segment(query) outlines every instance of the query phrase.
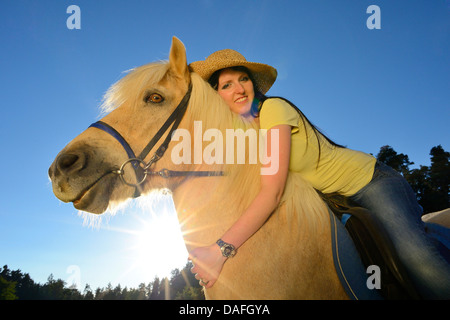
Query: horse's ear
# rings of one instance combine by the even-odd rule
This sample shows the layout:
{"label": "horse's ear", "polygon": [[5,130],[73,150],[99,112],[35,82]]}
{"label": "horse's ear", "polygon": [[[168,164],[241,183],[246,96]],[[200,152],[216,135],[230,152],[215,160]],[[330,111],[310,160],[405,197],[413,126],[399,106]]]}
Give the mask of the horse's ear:
{"label": "horse's ear", "polygon": [[186,50],[184,45],[175,35],[172,39],[172,45],[171,45],[169,57],[170,69],[173,73],[181,78],[189,79],[189,74],[186,55]]}

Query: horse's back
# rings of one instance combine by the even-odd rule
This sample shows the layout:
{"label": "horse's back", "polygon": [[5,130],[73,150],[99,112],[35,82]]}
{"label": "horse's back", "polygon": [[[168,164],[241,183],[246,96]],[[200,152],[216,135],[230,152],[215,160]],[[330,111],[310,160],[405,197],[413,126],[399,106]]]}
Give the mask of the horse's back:
{"label": "horse's back", "polygon": [[422,221],[426,222],[427,223],[433,223],[441,225],[447,228],[450,228],[450,208],[449,208],[436,212],[430,213],[422,216]]}

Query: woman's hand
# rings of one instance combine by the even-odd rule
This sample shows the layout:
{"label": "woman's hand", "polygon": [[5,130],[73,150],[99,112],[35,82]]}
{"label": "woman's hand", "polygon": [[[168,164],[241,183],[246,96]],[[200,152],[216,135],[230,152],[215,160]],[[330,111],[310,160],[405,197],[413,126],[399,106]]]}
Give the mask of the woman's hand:
{"label": "woman's hand", "polygon": [[211,288],[217,280],[224,264],[227,258],[223,256],[220,247],[216,244],[214,244],[209,246],[196,248],[189,253],[189,259],[193,262],[194,266],[190,271],[195,274],[195,278],[199,280],[200,284],[206,288]]}

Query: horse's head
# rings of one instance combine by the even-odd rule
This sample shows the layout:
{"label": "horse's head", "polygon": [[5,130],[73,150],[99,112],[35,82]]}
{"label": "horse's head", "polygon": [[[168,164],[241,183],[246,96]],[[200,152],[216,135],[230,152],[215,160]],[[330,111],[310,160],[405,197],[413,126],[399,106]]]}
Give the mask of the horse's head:
{"label": "horse's head", "polygon": [[[122,135],[136,155],[140,154],[148,142],[156,133],[161,126],[176,108],[188,90],[190,79],[186,57],[185,46],[174,36],[169,56],[169,62],[154,63],[137,68],[128,74],[111,87],[105,97],[105,111],[110,111],[101,121],[111,126]],[[124,170],[120,172],[120,166],[128,160],[129,156],[118,140],[106,132],[94,127],[90,127],[74,139],[59,153],[49,169],[49,174],[56,197],[65,202],[72,202],[76,209],[93,213],[103,213],[113,202],[120,202],[133,196],[135,188],[123,183],[120,174],[125,181],[136,181],[136,172],[132,170]],[[151,179],[156,183],[161,185],[155,187],[165,187],[161,179]],[[152,154],[145,159],[147,163]],[[155,145],[158,146],[163,139]]]}

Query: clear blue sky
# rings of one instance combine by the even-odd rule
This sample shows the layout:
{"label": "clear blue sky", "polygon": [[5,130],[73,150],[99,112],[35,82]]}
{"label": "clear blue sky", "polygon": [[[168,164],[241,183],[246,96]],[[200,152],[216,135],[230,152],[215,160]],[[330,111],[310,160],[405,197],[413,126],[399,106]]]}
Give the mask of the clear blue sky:
{"label": "clear blue sky", "polygon": [[[29,273],[36,282],[45,283],[50,273],[64,280],[72,279],[71,266],[78,268],[82,289],[87,282],[94,289],[109,284],[136,287],[141,282],[149,283],[157,272],[150,268],[142,273],[143,266],[158,264],[177,250],[163,245],[169,240],[153,241],[141,236],[151,216],[147,211],[131,207],[95,229],[83,226],[83,220],[70,204],[63,204],[53,196],[46,171],[57,153],[73,138],[99,117],[98,107],[105,91],[130,68],[167,57],[172,35],[177,35],[186,45],[189,62],[202,59],[214,51],[226,48],[237,49],[250,60],[270,64],[279,70],[279,78],[268,94],[284,96],[295,102],[314,123],[337,142],[375,155],[383,145],[391,145],[397,152],[407,154],[416,165],[429,165],[429,150],[440,143],[447,152],[450,148],[449,122],[450,92],[450,0],[341,0],[292,1],[268,0],[219,1],[207,0],[177,1],[89,1],[85,0],[59,1],[2,0],[0,14],[0,52],[1,124],[0,247],[0,264]],[[81,30],[68,30],[66,8],[74,3],[81,8]],[[366,8],[373,3],[381,8],[381,29],[368,30]],[[156,217],[161,216],[163,207],[172,212],[169,198],[155,206]],[[164,229],[164,225],[152,220],[157,229]],[[184,265],[186,256],[173,265]]]}

